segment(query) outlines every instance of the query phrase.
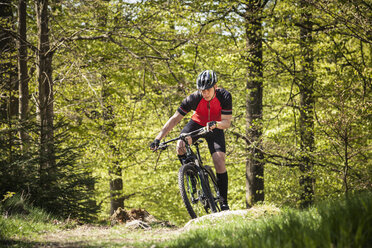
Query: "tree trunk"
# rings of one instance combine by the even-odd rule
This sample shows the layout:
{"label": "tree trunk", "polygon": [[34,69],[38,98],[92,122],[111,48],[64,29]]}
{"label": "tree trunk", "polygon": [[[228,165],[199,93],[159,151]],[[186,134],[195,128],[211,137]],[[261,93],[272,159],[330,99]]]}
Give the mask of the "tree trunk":
{"label": "tree trunk", "polygon": [[[118,162],[114,159],[109,166],[108,172],[110,179],[109,183],[110,187],[110,215],[112,215],[118,207],[124,208],[123,186],[122,175],[122,170]],[[110,135],[115,135],[115,127],[114,116],[112,110],[112,106],[108,102],[109,94],[105,84],[106,80],[105,74],[102,78],[102,100],[104,109],[103,110],[103,116],[104,124],[102,128],[103,134],[109,142],[108,146],[110,147],[112,153],[114,158],[116,158],[118,154],[117,155],[118,150],[116,146],[110,142]]]}
{"label": "tree trunk", "polygon": [[54,116],[53,109],[53,91],[52,68],[52,59],[53,55],[50,50],[48,20],[48,0],[37,0],[35,3],[35,7],[37,19],[38,33],[38,51],[37,56],[38,74],[39,94],[38,111],[39,111],[38,115],[40,127],[40,154],[41,158],[40,167],[40,177],[41,185],[45,186],[49,180],[54,180],[53,176],[55,168],[54,142],[53,121]]}
{"label": "tree trunk", "polygon": [[[122,170],[118,162],[114,161],[109,165],[109,169],[108,171],[110,179],[109,183],[110,187],[110,214],[111,216],[118,207],[124,208],[123,186],[122,175]],[[108,91],[105,85],[107,76],[103,75],[102,80],[103,84],[102,89],[102,101],[104,104],[103,115],[104,122],[103,131],[105,136],[109,139],[111,135],[115,132],[114,128],[115,124],[113,120],[112,106],[108,102],[109,95]],[[98,16],[98,25],[104,28],[107,24],[107,15],[101,13]],[[110,143],[109,146],[113,154],[113,158],[117,156],[117,147]],[[106,7],[103,8],[103,13],[107,13]],[[99,2],[97,2],[97,8],[101,7]],[[105,3],[109,2],[109,0],[104,0]]]}
{"label": "tree trunk", "polygon": [[349,162],[349,149],[348,151],[349,143],[349,135],[348,128],[345,128],[344,139],[343,137],[344,145],[344,162],[343,179],[345,191],[345,194],[347,194],[349,190],[348,180]]}
{"label": "tree trunk", "polygon": [[118,166],[120,165],[115,165],[114,168],[109,169],[110,179],[110,200],[111,198],[110,205],[110,215],[112,215],[119,207],[124,208],[123,186],[122,175],[122,169]]}
{"label": "tree trunk", "polygon": [[261,21],[262,15],[262,10],[261,1],[247,1],[247,6],[245,19],[246,21],[246,28],[247,50],[248,50],[247,59],[248,64],[247,71],[247,85],[248,93],[246,101],[246,134],[251,143],[248,148],[248,152],[249,154],[246,161],[246,206],[251,208],[254,203],[264,200],[264,167],[261,141],[262,131],[262,101],[263,93],[262,84],[263,78],[262,67],[262,25]]}
{"label": "tree trunk", "polygon": [[26,16],[27,18],[26,7],[27,7],[26,0],[19,0],[18,5],[18,30],[19,38],[17,42],[18,52],[18,69],[19,91],[19,111],[20,129],[19,134],[21,142],[22,149],[25,151],[29,143],[25,125],[28,119],[29,111],[29,99],[28,78],[27,59],[26,26]]}
{"label": "tree trunk", "polygon": [[300,137],[300,143],[302,155],[302,161],[300,168],[302,175],[300,181],[301,186],[304,188],[301,196],[301,207],[307,207],[312,204],[314,192],[313,163],[312,153],[314,150],[314,98],[313,87],[315,79],[313,69],[313,52],[312,48],[313,44],[312,29],[312,25],[311,20],[312,16],[307,8],[306,3],[307,2],[301,1],[300,7],[302,12],[301,16],[300,35],[300,39],[301,57],[303,58],[302,65],[301,78],[298,84],[300,93],[300,117],[299,121]]}
{"label": "tree trunk", "polygon": [[13,162],[14,151],[14,146],[16,138],[14,134],[13,127],[15,122],[14,117],[17,117],[18,107],[18,97],[17,99],[18,84],[16,66],[16,58],[14,55],[16,51],[16,46],[14,38],[6,31],[7,29],[12,30],[14,21],[12,5],[12,0],[4,0],[1,2],[0,13],[0,18],[2,27],[0,31],[0,89],[1,89],[0,96],[0,121],[1,125],[6,125],[6,135],[2,135],[0,139],[4,145],[4,149],[7,153],[7,159],[9,163]]}
{"label": "tree trunk", "polygon": [[1,56],[0,65],[0,89],[2,90],[0,96],[0,107],[1,115],[2,119],[9,121],[12,117],[17,116],[18,108],[18,98],[16,97],[18,89],[17,73],[16,68],[16,63],[14,54],[16,51],[15,40],[8,32],[4,31],[8,29],[12,31],[14,22],[13,18],[12,0],[2,0],[0,7],[0,17],[2,28],[0,32],[0,58]]}

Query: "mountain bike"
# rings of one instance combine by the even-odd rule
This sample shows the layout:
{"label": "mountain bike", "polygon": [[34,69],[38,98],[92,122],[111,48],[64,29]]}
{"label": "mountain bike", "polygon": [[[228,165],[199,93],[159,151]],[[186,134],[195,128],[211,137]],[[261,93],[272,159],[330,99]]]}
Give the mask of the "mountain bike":
{"label": "mountain bike", "polygon": [[[189,133],[182,133],[179,137],[160,143],[157,150],[164,150],[169,146],[168,144],[182,139],[185,143],[186,153],[186,157],[178,173],[178,183],[181,196],[187,210],[191,218],[196,218],[206,214],[213,213],[221,211],[220,206],[222,204],[222,200],[217,184],[217,179],[211,167],[206,165],[203,165],[200,153],[199,146],[203,141],[199,140],[190,145],[187,141],[188,137],[195,138],[201,137],[209,132],[209,127],[207,126]],[[191,147],[191,145],[195,147],[196,153]]]}

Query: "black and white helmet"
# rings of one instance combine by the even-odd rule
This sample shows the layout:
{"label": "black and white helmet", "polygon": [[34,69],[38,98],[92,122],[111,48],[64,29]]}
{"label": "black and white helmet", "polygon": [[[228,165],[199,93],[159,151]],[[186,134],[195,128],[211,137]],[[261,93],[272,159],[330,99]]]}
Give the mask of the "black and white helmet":
{"label": "black and white helmet", "polygon": [[208,89],[214,86],[217,82],[217,77],[216,73],[212,70],[204,70],[204,71],[200,73],[196,81],[197,89],[199,90],[203,90]]}

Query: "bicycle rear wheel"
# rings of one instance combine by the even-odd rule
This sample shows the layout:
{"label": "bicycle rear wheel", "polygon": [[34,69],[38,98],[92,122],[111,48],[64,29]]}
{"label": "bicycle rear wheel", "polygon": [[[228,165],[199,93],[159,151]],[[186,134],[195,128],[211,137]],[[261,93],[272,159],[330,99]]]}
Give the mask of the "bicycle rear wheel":
{"label": "bicycle rear wheel", "polygon": [[192,218],[196,218],[208,214],[209,207],[209,203],[204,191],[201,185],[201,181],[197,171],[195,163],[189,163],[184,165],[179,169],[178,178],[178,182],[181,195],[182,199],[189,214]]}

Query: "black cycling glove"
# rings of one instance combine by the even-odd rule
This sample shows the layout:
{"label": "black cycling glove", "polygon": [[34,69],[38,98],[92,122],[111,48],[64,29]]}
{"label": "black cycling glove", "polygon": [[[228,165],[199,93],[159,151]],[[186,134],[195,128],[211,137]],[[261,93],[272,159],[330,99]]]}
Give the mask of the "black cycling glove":
{"label": "black cycling glove", "polygon": [[155,139],[150,145],[150,149],[153,150],[157,149],[159,147],[160,141],[161,140]]}
{"label": "black cycling glove", "polygon": [[215,125],[217,125],[217,122],[216,121],[212,121],[207,123],[208,127],[209,128]]}

